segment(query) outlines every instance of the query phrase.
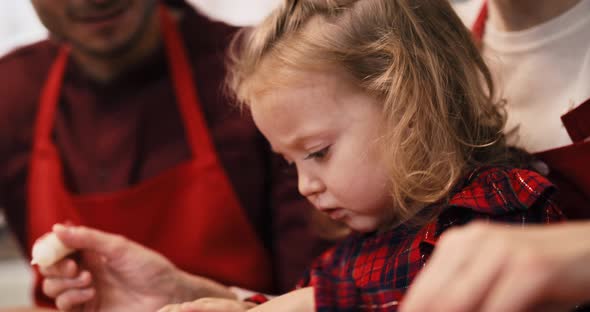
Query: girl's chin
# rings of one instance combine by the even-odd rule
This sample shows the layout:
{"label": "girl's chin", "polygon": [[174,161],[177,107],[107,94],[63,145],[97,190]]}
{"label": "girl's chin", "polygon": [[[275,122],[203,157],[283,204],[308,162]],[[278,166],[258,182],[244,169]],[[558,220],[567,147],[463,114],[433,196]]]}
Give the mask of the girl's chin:
{"label": "girl's chin", "polygon": [[345,224],[354,231],[356,232],[363,233],[369,233],[377,231],[380,227],[376,224],[369,223],[365,222],[359,222],[355,223],[354,220],[346,220]]}

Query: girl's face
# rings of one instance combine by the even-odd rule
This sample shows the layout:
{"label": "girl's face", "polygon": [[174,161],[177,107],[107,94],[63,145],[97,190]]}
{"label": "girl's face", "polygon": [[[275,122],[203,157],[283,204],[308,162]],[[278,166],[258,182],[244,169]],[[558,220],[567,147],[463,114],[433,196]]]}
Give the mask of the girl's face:
{"label": "girl's face", "polygon": [[358,87],[350,80],[333,72],[299,72],[297,82],[262,92],[251,108],[255,123],[271,144],[274,151],[281,154],[290,163],[295,164],[298,174],[298,189],[317,209],[346,224],[352,229],[361,232],[369,232],[374,231],[387,224],[392,218],[392,201],[389,194],[390,184],[386,168],[378,153],[379,133],[381,119],[379,107],[376,100]]}

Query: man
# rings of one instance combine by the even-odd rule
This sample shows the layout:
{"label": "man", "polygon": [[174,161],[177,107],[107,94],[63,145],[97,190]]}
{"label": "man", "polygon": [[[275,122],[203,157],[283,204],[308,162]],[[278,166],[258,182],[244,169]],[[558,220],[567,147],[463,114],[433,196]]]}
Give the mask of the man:
{"label": "man", "polygon": [[[294,175],[286,174],[248,117],[231,107],[222,96],[224,50],[234,30],[222,24],[211,22],[180,1],[130,0],[98,1],[32,0],[41,21],[50,30],[51,39],[19,49],[0,60],[0,114],[4,130],[0,134],[0,199],[10,225],[15,231],[22,249],[28,254],[34,241],[58,222],[81,224],[122,235],[160,252],[185,271],[212,279],[203,279],[202,288],[225,292],[224,286],[212,281],[264,291],[275,291],[290,288],[310,259],[321,251],[307,224],[308,205],[296,192]],[[51,301],[42,295],[39,278],[35,292],[37,303],[47,305]]]}

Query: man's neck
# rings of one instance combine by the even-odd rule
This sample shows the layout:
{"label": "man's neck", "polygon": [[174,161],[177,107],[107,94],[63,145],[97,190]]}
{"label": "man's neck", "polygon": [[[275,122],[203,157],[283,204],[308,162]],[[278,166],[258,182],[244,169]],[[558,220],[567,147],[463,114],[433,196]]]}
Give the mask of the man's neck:
{"label": "man's neck", "polygon": [[88,75],[98,82],[103,83],[107,83],[113,80],[122,73],[143,62],[151,56],[159,47],[161,39],[159,23],[159,19],[155,13],[155,16],[147,26],[147,28],[140,38],[138,38],[134,45],[127,50],[116,55],[110,56],[97,56],[75,48],[72,49],[72,56],[84,71]]}
{"label": "man's neck", "polygon": [[502,31],[518,31],[527,29],[548,21],[558,16],[567,11],[580,2],[582,0],[489,0],[489,19],[495,29]]}

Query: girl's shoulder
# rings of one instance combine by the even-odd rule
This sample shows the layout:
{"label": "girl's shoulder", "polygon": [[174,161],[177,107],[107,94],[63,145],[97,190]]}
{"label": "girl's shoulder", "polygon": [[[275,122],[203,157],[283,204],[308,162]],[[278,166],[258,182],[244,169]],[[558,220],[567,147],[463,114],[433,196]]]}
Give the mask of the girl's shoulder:
{"label": "girl's shoulder", "polygon": [[474,170],[469,174],[459,188],[452,196],[449,202],[449,206],[467,208],[476,212],[491,215],[496,215],[527,210],[539,202],[551,201],[557,188],[546,178],[535,171],[524,169],[505,167],[483,167]]}

